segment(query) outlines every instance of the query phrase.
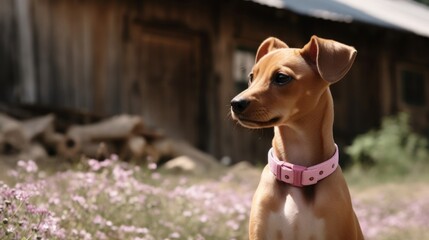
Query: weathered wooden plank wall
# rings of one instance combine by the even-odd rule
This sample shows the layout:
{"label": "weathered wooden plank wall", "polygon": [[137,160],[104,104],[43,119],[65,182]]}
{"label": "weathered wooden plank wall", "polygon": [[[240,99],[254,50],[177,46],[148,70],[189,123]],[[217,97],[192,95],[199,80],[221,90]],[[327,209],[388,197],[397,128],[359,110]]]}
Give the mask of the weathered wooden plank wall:
{"label": "weathered wooden plank wall", "polygon": [[113,89],[117,85],[121,64],[117,64],[121,58],[121,44],[118,44],[120,36],[117,28],[121,23],[121,17],[115,14],[118,10],[108,4],[98,6],[93,3],[80,1],[41,1],[33,2],[34,40],[37,51],[36,56],[38,88],[38,101],[42,104],[46,104],[63,107],[78,108],[102,114],[109,113],[117,113],[118,108],[113,109],[119,94],[106,87],[111,85]]}
{"label": "weathered wooden plank wall", "polygon": [[[233,78],[233,54],[236,49],[243,48],[256,50],[260,42],[268,36],[276,36],[284,40],[292,47],[302,47],[314,33],[326,38],[332,38],[354,46],[358,49],[358,57],[350,73],[340,82],[332,86],[335,103],[335,132],[337,141],[341,144],[349,142],[352,137],[378,125],[382,116],[391,114],[400,109],[397,103],[397,88],[395,79],[397,63],[404,59],[423,66],[429,65],[427,56],[428,40],[398,31],[391,31],[359,23],[342,23],[306,17],[284,10],[275,9],[248,1],[202,1],[110,0],[103,1],[59,0],[20,0],[29,3],[29,13],[32,48],[34,52],[34,64],[36,103],[47,105],[82,109],[105,115],[125,112],[143,115],[148,125],[154,125],[165,129],[166,133],[174,137],[183,138],[218,157],[230,156],[233,162],[243,160],[264,162],[272,134],[272,129],[253,131],[244,129],[232,122],[228,114],[230,100],[238,93]],[[0,101],[23,101],[25,90],[20,72],[24,65],[19,53],[17,23],[18,19],[15,0],[1,0],[0,5]],[[410,50],[405,45],[416,46]]]}
{"label": "weathered wooden plank wall", "polygon": [[212,78],[204,79],[212,74],[211,67],[206,64],[212,60],[204,59],[211,56],[212,48],[209,44],[214,25],[211,14],[201,14],[210,12],[209,5],[196,3],[178,4],[169,2],[135,1],[122,2],[116,1],[106,1],[102,3],[95,1],[32,1],[32,18],[34,22],[34,43],[36,47],[37,90],[39,103],[62,107],[76,108],[107,115],[125,112],[143,115],[148,124],[163,128],[170,136],[184,138],[193,144],[208,149],[207,135],[209,122],[208,115],[213,116],[214,108],[206,106],[214,95],[206,92]]}
{"label": "weathered wooden plank wall", "polygon": [[14,1],[0,1],[0,101],[9,101],[18,97],[19,91],[18,72],[19,72],[18,68],[17,47],[17,40],[16,21],[14,9]]}

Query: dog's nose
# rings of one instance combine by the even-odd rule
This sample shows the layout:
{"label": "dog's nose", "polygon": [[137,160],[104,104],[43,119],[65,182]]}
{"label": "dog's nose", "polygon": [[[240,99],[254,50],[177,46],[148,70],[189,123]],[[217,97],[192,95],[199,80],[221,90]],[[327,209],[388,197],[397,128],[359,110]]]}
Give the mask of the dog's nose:
{"label": "dog's nose", "polygon": [[231,105],[233,112],[238,114],[244,112],[244,111],[248,106],[250,103],[251,102],[245,99],[235,99],[235,98],[231,101]]}

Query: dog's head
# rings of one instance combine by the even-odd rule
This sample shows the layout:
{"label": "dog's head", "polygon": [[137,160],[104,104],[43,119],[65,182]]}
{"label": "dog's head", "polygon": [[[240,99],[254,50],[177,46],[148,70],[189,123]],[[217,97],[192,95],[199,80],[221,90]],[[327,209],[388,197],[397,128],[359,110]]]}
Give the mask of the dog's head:
{"label": "dog's head", "polygon": [[337,82],[347,73],[354,61],[357,52],[353,47],[331,40],[324,39],[313,36],[309,42],[302,48],[290,48],[281,40],[271,37],[262,42],[257,52],[255,64],[249,76],[249,87],[234,98],[231,102],[232,117],[242,125],[249,128],[261,128],[285,125],[290,121],[297,120],[317,105],[320,96],[326,91],[330,84]]}

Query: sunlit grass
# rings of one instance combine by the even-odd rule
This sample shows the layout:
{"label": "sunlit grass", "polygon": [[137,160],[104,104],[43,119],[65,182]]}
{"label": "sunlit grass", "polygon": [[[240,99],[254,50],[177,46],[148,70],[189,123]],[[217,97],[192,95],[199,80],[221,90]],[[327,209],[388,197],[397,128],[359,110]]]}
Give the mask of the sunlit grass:
{"label": "sunlit grass", "polygon": [[[49,168],[47,174],[43,163],[38,166],[30,161],[21,161],[15,169],[6,164],[2,171],[1,180],[7,180],[7,185],[2,184],[0,194],[0,239],[144,239],[247,239],[247,224],[251,200],[256,186],[259,170],[240,176],[235,175],[233,171],[220,171],[217,178],[183,174],[174,174],[157,170],[150,170],[145,166],[141,167],[119,161],[114,155],[110,160],[100,162],[93,160],[82,160],[79,164],[71,165],[69,170],[56,172]],[[428,176],[424,174],[424,168],[417,169],[414,174],[398,177],[380,176],[373,171],[369,172],[357,169],[345,171],[350,188],[355,209],[367,239],[371,240],[403,239],[416,240],[426,239],[429,234],[427,227],[429,220],[429,191]]]}
{"label": "sunlit grass", "polygon": [[410,168],[406,174],[394,174],[387,172],[383,171],[383,166],[379,166],[370,168],[362,168],[358,166],[353,166],[345,170],[345,176],[347,180],[348,184],[356,188],[367,188],[376,185],[391,183],[402,184],[412,184],[416,182],[421,183],[421,182],[429,184],[429,174],[427,174],[429,171],[429,161],[427,164],[423,164],[419,163]]}
{"label": "sunlit grass", "polygon": [[367,239],[374,240],[389,240],[400,239],[415,240],[428,239],[429,231],[427,224],[429,221],[429,195],[429,178],[425,172],[425,166],[419,169],[415,169],[406,175],[395,176],[387,175],[382,170],[377,173],[376,169],[369,170],[364,170],[357,168],[350,169],[346,171],[346,175],[355,208],[355,210]]}
{"label": "sunlit grass", "polygon": [[429,232],[427,228],[419,227],[421,228],[417,228],[397,229],[391,229],[390,232],[386,233],[385,234],[378,237],[374,238],[374,240],[410,240],[408,239],[420,240],[429,239]]}

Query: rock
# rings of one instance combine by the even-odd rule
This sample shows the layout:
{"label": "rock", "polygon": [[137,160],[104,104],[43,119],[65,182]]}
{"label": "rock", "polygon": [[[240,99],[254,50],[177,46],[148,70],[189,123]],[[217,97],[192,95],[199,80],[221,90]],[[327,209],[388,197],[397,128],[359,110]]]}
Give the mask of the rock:
{"label": "rock", "polygon": [[175,158],[168,161],[162,168],[166,170],[179,173],[182,172],[190,173],[194,173],[194,174],[203,172],[207,170],[205,165],[203,164],[199,161],[192,158],[188,156],[180,156]]}
{"label": "rock", "polygon": [[184,141],[173,139],[164,139],[164,140],[156,142],[154,146],[160,156],[163,157],[168,156],[174,158],[185,156],[189,158],[199,166],[201,166],[203,170],[207,171],[208,170],[213,171],[222,169],[221,164],[217,160],[217,159],[210,155],[196,148]]}

